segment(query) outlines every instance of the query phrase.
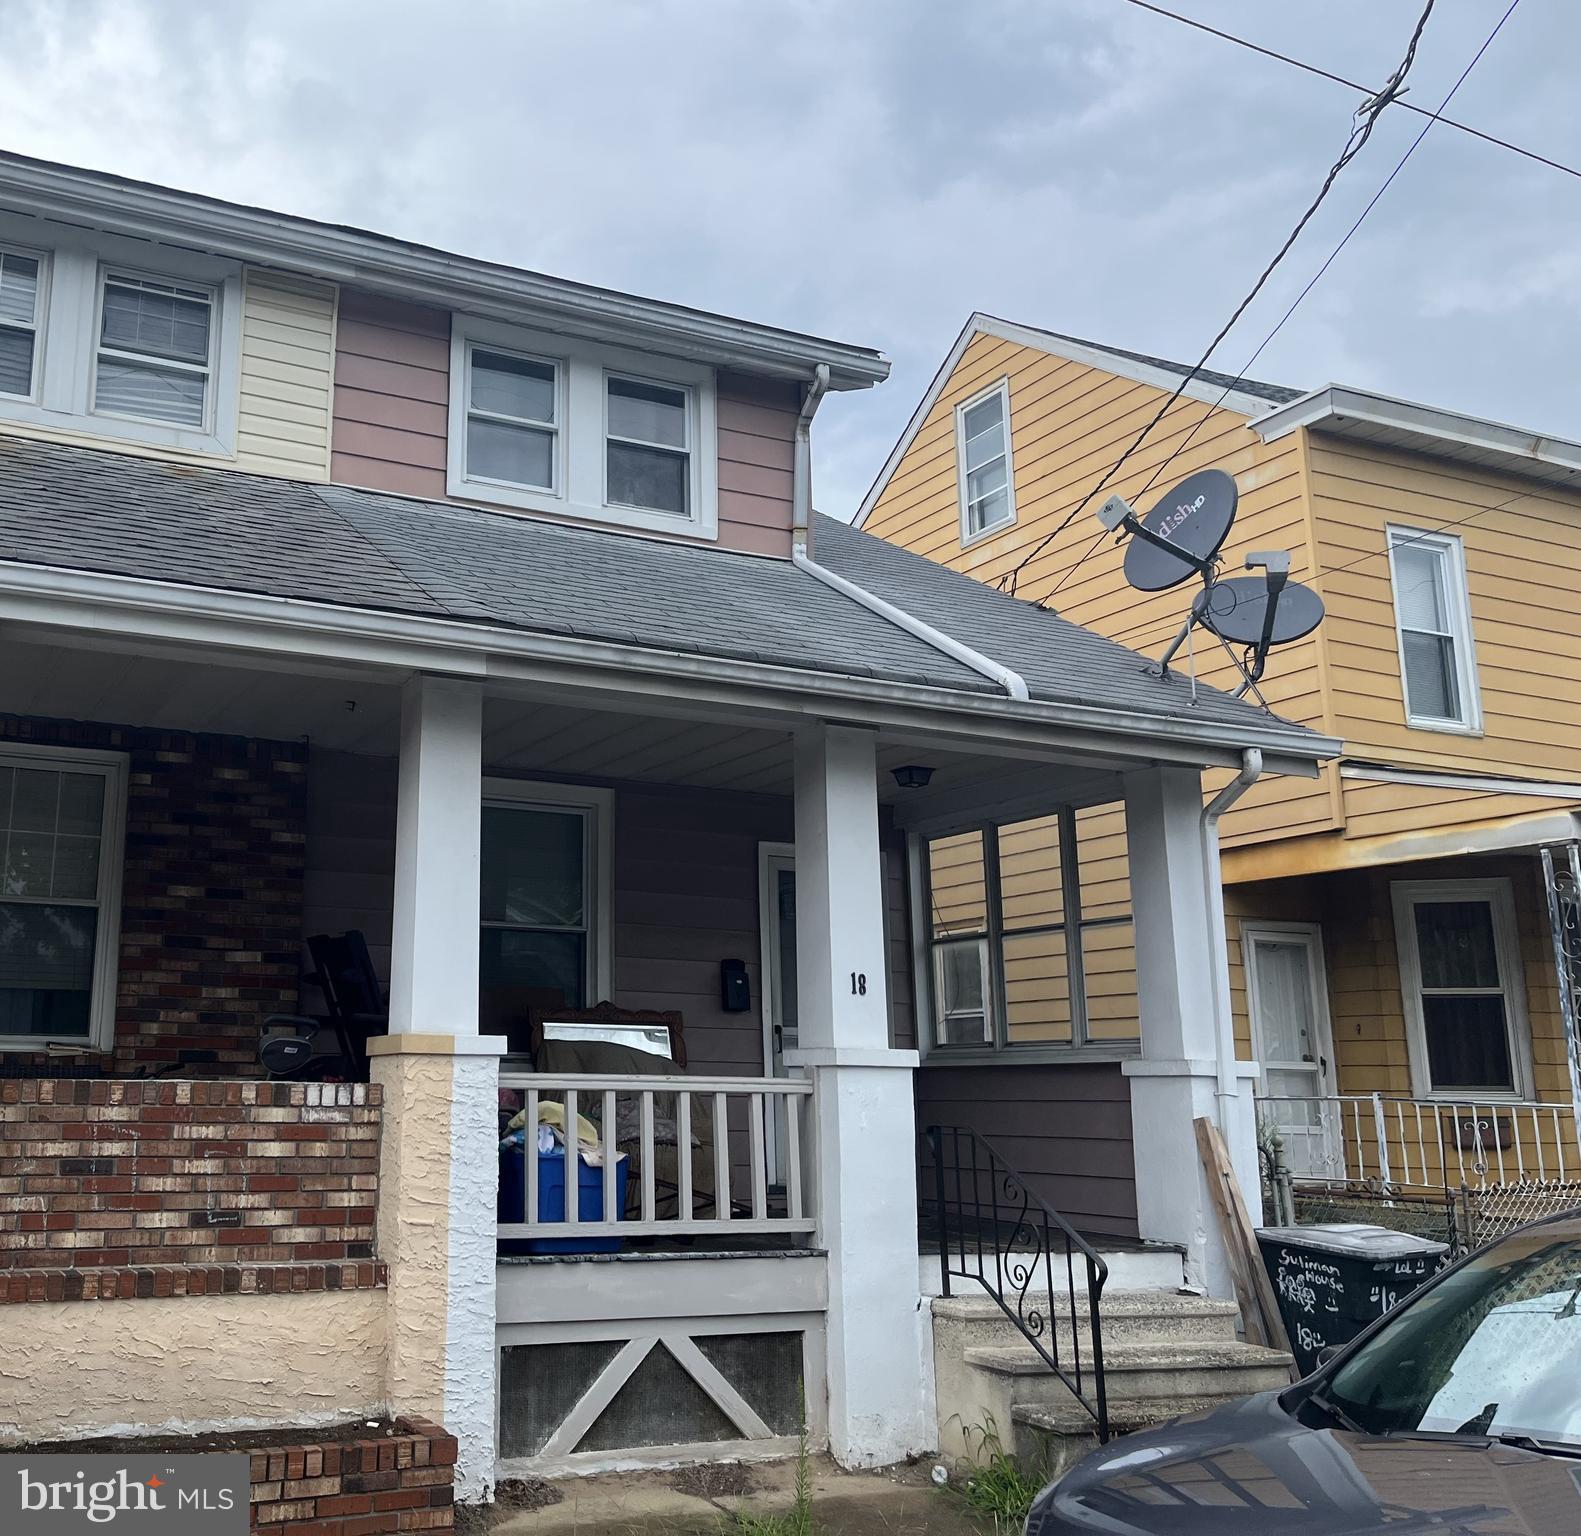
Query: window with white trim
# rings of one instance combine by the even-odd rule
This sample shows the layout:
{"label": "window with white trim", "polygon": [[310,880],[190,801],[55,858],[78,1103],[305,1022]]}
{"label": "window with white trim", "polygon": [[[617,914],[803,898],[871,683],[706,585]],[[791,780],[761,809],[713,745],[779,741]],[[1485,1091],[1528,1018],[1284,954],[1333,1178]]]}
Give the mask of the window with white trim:
{"label": "window with white trim", "polygon": [[128,273],[106,271],[101,284],[93,407],[99,413],[188,427],[202,427],[207,420],[213,349],[215,294],[211,288],[179,284]]}
{"label": "window with white trim", "polygon": [[126,761],[117,754],[38,751],[0,748],[0,1047],[34,1048],[51,1043],[107,1048],[112,1037]]}
{"label": "window with white trim", "polygon": [[714,371],[706,366],[459,314],[453,316],[447,491],[456,498],[648,530],[716,538],[718,530],[717,388]]}
{"label": "window with white trim", "polygon": [[467,479],[537,489],[553,494],[559,482],[560,367],[557,361],[469,344],[466,355],[467,393],[465,458]]}
{"label": "window with white trim", "polygon": [[957,407],[956,424],[961,535],[965,542],[1013,522],[1015,515],[1010,439],[1010,404],[1008,380],[1002,380],[987,391]]}
{"label": "window with white trim", "polygon": [[0,418],[115,443],[130,443],[225,458],[236,454],[240,400],[242,263],[191,249],[0,212]]}
{"label": "window with white trim", "polygon": [[0,395],[26,399],[34,397],[44,296],[45,260],[41,253],[0,246]]}
{"label": "window with white trim", "polygon": [[1472,731],[1480,728],[1480,712],[1463,545],[1458,537],[1391,527],[1387,530],[1407,722],[1413,727]]}
{"label": "window with white trim", "polygon": [[1393,887],[1396,934],[1412,1068],[1417,1091],[1425,1096],[1523,1096],[1528,1087],[1527,1028],[1512,892],[1507,880],[1396,883]]}
{"label": "window with white trim", "polygon": [[692,402],[686,388],[612,375],[607,378],[606,454],[606,500],[610,505],[642,509],[684,517],[688,515]]}
{"label": "window with white trim", "polygon": [[1138,1039],[1134,948],[1123,806],[1073,808],[1016,823],[992,824],[913,841],[918,865],[915,881],[926,909],[920,937],[927,947],[931,1018],[930,1049],[1016,1052],[1028,1049],[1125,1048]]}
{"label": "window with white trim", "polygon": [[605,791],[524,781],[490,780],[485,786],[482,827],[480,988],[485,1019],[497,1023],[524,1018],[530,1008],[582,1008],[600,1000],[608,993],[608,822],[611,796]]}

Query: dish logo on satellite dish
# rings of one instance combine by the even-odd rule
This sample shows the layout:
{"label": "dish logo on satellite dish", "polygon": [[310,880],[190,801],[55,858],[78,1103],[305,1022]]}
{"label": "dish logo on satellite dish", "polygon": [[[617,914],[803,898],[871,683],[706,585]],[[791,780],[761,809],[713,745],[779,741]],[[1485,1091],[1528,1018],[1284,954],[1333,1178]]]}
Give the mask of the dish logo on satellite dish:
{"label": "dish logo on satellite dish", "polygon": [[119,1457],[108,1455],[4,1456],[5,1474],[0,1480],[0,1531],[28,1536],[66,1536],[112,1528],[118,1536],[244,1536],[248,1528],[249,1458],[243,1454]]}
{"label": "dish logo on satellite dish", "polygon": [[1174,512],[1161,518],[1157,530],[1160,535],[1167,538],[1169,534],[1186,522],[1206,505],[1207,495],[1199,495],[1192,501],[1176,505]]}

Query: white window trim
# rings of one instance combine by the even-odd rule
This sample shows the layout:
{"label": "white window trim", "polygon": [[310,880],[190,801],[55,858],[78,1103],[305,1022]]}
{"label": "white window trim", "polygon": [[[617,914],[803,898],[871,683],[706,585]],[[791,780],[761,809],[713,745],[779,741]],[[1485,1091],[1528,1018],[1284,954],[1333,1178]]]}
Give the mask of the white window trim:
{"label": "white window trim", "polygon": [[7,742],[0,744],[0,763],[9,766],[38,766],[66,772],[98,772],[105,780],[103,820],[101,829],[98,885],[94,901],[67,901],[59,904],[97,907],[98,915],[90,1006],[90,1027],[88,1037],[36,1035],[16,1036],[0,1035],[0,1050],[39,1052],[54,1044],[80,1052],[113,1050],[118,970],[128,771],[128,758],[123,753]]}
{"label": "white window trim", "polygon": [[[565,484],[565,427],[567,384],[567,367],[564,359],[489,343],[478,339],[468,339],[462,346],[462,406],[460,456],[467,485],[489,487],[492,494],[506,493],[559,499]],[[551,432],[553,437],[551,461],[551,488],[544,490],[465,471],[466,426],[473,415]],[[471,405],[471,385],[472,355],[477,348],[550,367],[554,370],[555,419],[552,423],[533,423],[524,418],[513,418],[497,412],[479,411]]]}
{"label": "white window trim", "polygon": [[[38,262],[38,275],[32,332],[34,337],[31,378],[27,395],[19,396],[0,393],[0,407],[37,404],[43,374],[50,302],[49,298],[52,269],[51,253],[46,249],[36,248],[6,239],[0,241],[0,253],[22,257]],[[13,322],[6,322],[6,329],[18,329]]]}
{"label": "white window trim", "polygon": [[613,848],[613,790],[528,779],[485,777],[482,787],[482,803],[518,808],[533,805],[578,809],[587,813],[589,832],[584,878],[591,897],[587,926],[586,986],[590,1005],[612,998],[613,975],[612,930]]}
{"label": "white window trim", "polygon": [[[0,243],[47,256],[49,275],[41,321],[41,345],[36,354],[35,396],[31,401],[0,395],[0,419],[83,438],[135,443],[209,457],[235,458],[239,409],[242,295],[241,262],[80,228],[0,213]],[[212,363],[206,425],[198,428],[94,412],[93,387],[97,364],[101,275],[105,269],[186,285],[209,287],[216,295],[210,338]]]}
{"label": "white window trim", "polygon": [[[717,389],[715,371],[705,366],[456,313],[452,318],[446,493],[458,500],[713,541],[718,535]],[[557,364],[564,382],[559,404],[560,476],[553,493],[468,476],[465,463],[465,429],[468,395],[467,359],[474,344]],[[607,379],[608,374],[687,390],[689,399],[690,511],[686,517],[608,503],[606,484]]]}
{"label": "white window trim", "polygon": [[[133,414],[105,409],[97,403],[98,372],[103,353],[110,352],[152,368],[167,367],[177,372],[201,375],[205,382],[202,423],[177,430],[211,432],[216,409],[217,359],[222,293],[217,285],[190,279],[172,279],[169,274],[135,268],[128,265],[104,262],[100,264],[97,279],[88,403],[91,416],[119,424],[170,426]],[[102,333],[106,286],[116,280],[151,282],[203,292],[209,298],[210,308],[207,355],[203,366],[158,358],[151,354],[125,352],[103,344]]]}
{"label": "white window trim", "polygon": [[[956,405],[955,411],[955,430],[959,527],[963,549],[1014,526],[1018,517],[1016,507],[1009,379],[1005,376]],[[968,518],[965,417],[970,410],[996,394],[1001,397],[1008,514],[982,529],[974,531],[970,528]]]}
{"label": "white window trim", "polygon": [[[1392,882],[1391,891],[1408,1052],[1414,1097],[1464,1104],[1530,1101],[1534,1097],[1532,1043],[1511,880],[1501,879]],[[1437,901],[1487,901],[1493,920],[1496,958],[1503,992],[1513,1086],[1512,1090],[1436,1088],[1432,1086],[1421,997],[1421,975],[1413,912],[1417,903]]]}
{"label": "white window trim", "polygon": [[[1457,536],[1389,524],[1386,533],[1403,706],[1409,728],[1472,736],[1483,734],[1483,720],[1463,541]],[[1445,555],[1448,568],[1445,602],[1455,654],[1462,720],[1454,720],[1416,714],[1411,709],[1406,674],[1403,619],[1400,603],[1400,583],[1395,560],[1396,548],[1404,544],[1417,545]]]}

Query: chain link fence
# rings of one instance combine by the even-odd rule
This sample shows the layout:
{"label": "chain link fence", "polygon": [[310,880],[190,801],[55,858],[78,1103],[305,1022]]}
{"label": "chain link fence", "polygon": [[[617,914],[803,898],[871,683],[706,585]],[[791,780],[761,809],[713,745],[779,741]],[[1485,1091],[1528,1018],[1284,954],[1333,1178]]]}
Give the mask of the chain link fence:
{"label": "chain link fence", "polygon": [[1581,1182],[1520,1180],[1481,1188],[1463,1188],[1456,1193],[1457,1225],[1466,1247],[1474,1248],[1503,1236],[1533,1221],[1558,1214],[1581,1211]]}

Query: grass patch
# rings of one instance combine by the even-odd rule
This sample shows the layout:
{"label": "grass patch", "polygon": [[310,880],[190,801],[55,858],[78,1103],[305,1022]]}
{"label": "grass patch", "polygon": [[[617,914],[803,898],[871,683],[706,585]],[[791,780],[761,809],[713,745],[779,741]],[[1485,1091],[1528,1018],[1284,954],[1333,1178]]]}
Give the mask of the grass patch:
{"label": "grass patch", "polygon": [[962,1500],[973,1515],[997,1533],[1019,1532],[1045,1479],[1027,1474],[1003,1445],[991,1416],[984,1424],[964,1429],[972,1454],[956,1469],[953,1480],[943,1490]]}
{"label": "grass patch", "polygon": [[804,1422],[799,1435],[792,1508],[784,1513],[760,1514],[738,1509],[730,1513],[721,1523],[722,1536],[821,1536],[823,1528],[813,1515],[812,1473],[807,1432]]}

